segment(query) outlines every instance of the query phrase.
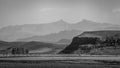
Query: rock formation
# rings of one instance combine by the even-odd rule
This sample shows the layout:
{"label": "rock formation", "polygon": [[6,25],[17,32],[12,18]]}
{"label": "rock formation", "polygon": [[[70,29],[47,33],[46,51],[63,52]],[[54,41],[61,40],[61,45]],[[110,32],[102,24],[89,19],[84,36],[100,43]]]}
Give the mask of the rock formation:
{"label": "rock formation", "polygon": [[[109,48],[116,48],[120,50],[119,46],[120,44],[120,31],[109,31],[111,30],[107,31],[107,30],[105,31],[92,31],[84,32],[81,34],[73,38],[73,39],[70,45],[68,46],[59,53],[62,54],[76,54],[74,53],[81,54],[97,54],[99,49],[99,52],[102,52],[102,53],[99,54],[106,54],[108,53],[104,53],[105,50],[109,50],[107,51],[110,55],[111,54]],[[104,51],[102,51],[103,49]],[[106,49],[107,48],[109,49]]]}

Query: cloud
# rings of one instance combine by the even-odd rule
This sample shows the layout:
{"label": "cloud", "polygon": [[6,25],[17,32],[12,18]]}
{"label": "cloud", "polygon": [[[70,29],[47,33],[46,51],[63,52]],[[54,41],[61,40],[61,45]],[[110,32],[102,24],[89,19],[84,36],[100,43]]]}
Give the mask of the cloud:
{"label": "cloud", "polygon": [[40,11],[44,12],[54,10],[54,8],[42,8]]}
{"label": "cloud", "polygon": [[113,13],[120,13],[120,8],[118,9],[113,10]]}

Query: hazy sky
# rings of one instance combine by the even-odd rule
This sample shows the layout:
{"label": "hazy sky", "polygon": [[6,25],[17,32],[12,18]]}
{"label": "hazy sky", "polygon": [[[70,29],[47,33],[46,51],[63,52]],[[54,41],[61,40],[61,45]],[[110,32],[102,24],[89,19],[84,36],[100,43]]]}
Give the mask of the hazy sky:
{"label": "hazy sky", "polygon": [[75,23],[82,20],[82,19],[86,19],[94,21],[101,22],[113,23],[119,24],[120,20],[120,0],[0,0],[0,27],[3,26],[7,25],[26,24],[34,24],[47,23],[59,20],[59,19],[63,19],[68,22],[73,23]]}

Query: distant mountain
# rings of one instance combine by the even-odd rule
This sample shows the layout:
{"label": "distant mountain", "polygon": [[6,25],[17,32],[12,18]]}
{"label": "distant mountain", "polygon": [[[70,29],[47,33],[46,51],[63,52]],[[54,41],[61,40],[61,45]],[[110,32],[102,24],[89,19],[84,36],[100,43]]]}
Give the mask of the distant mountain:
{"label": "distant mountain", "polygon": [[[55,43],[62,39],[67,39],[71,40],[74,36],[79,34],[83,32],[79,30],[69,30],[67,31],[62,31],[58,33],[55,33],[43,36],[35,36],[27,38],[16,40],[19,41],[36,41],[49,42]],[[64,40],[64,42],[65,42],[65,41]]]}
{"label": "distant mountain", "polygon": [[106,30],[120,30],[120,26],[118,25],[119,26],[114,26],[103,28]]}
{"label": "distant mountain", "polygon": [[57,42],[55,43],[60,44],[69,44],[73,41],[70,39],[62,39]]}
{"label": "distant mountain", "polygon": [[99,23],[88,20],[82,20],[82,21],[75,23],[77,24],[72,24],[71,27],[71,29],[77,30],[88,31],[102,30],[103,30],[108,27],[112,27],[112,26],[116,27],[117,25],[110,24],[106,23]]}
{"label": "distant mountain", "polygon": [[[0,40],[9,41],[17,41],[15,40],[20,39],[29,38],[34,36],[38,37],[36,36],[41,36],[45,37],[47,34],[48,36],[52,34],[54,35],[54,33],[58,33],[62,31],[76,30],[85,31],[99,30],[103,30],[107,28],[108,30],[109,28],[109,27],[115,27],[117,26],[115,25],[103,23],[98,23],[87,20],[84,20],[74,24],[70,24],[64,21],[64,20],[60,20],[52,23],[42,24],[27,24],[23,25],[9,26],[4,27],[0,29]],[[119,27],[118,24],[117,27]],[[111,29],[113,28],[110,28]]]}
{"label": "distant mountain", "polygon": [[53,23],[43,24],[27,24],[23,25],[11,26],[4,27],[1,29],[0,30],[0,40],[9,41],[16,41],[14,40],[25,38],[34,36],[39,35],[39,36],[43,35],[47,35],[53,33],[57,33],[61,31],[67,30],[69,25],[68,23],[62,20],[54,22]]}

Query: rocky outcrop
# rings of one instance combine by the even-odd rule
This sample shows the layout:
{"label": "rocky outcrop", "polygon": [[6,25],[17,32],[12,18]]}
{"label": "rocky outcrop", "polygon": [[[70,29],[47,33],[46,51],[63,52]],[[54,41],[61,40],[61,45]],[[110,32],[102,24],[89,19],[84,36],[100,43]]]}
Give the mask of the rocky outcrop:
{"label": "rocky outcrop", "polygon": [[83,54],[81,53],[86,54],[90,54],[92,50],[92,55],[94,51],[94,50],[104,48],[104,51],[106,47],[109,47],[114,48],[115,46],[120,44],[120,31],[87,31],[89,32],[84,32],[81,34],[73,38],[73,39],[70,45],[68,46],[59,53],[62,54],[70,54],[79,53]]}
{"label": "rocky outcrop", "polygon": [[78,38],[80,37],[74,37],[72,43],[68,46],[62,51],[59,53],[63,53],[67,54],[72,53],[80,48],[82,49],[84,47],[82,45],[92,44],[93,45],[97,44],[99,42],[99,38],[96,38],[90,37],[89,38],[87,37]]}

